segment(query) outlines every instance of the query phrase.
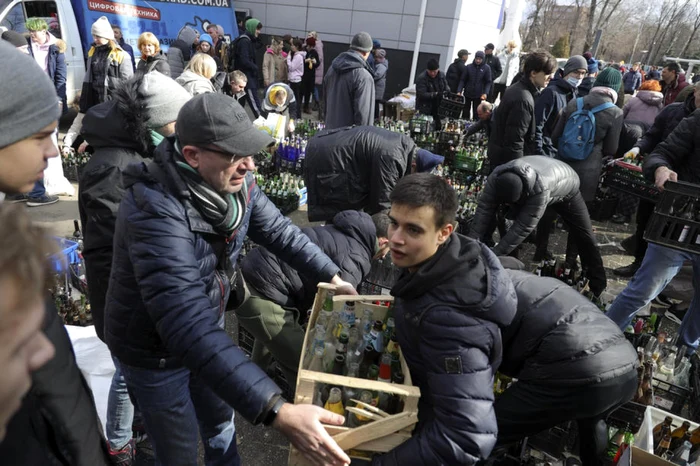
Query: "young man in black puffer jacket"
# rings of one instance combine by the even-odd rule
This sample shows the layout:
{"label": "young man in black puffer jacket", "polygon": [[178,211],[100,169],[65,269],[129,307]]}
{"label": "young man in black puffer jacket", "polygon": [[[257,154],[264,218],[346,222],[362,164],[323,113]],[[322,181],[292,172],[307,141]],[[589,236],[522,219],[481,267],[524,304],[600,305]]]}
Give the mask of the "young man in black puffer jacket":
{"label": "young man in black puffer jacket", "polygon": [[574,289],[558,280],[509,269],[507,273],[517,293],[517,312],[512,322],[502,330],[503,356],[499,372],[519,380],[500,395],[494,406],[498,423],[498,445],[507,445],[567,421],[574,420],[578,423],[581,461],[584,466],[598,465],[598,459],[605,450],[608,441],[605,420],[612,411],[632,398],[637,388],[637,356],[635,350],[615,324],[593,304]]}
{"label": "young man in black puffer jacket", "polygon": [[[317,281],[299,272],[263,247],[257,247],[248,254],[241,265],[243,275],[251,295],[242,306],[236,309],[236,314],[241,325],[256,337],[252,360],[265,369],[268,364],[267,349],[279,364],[287,380],[293,384],[297,375],[305,333],[299,323],[299,315],[312,307],[317,288]],[[338,265],[345,280],[357,287],[364,277],[369,273],[373,257],[383,256],[386,252],[388,217],[382,212],[371,217],[366,213],[349,210],[336,214],[331,225],[302,228],[302,232]]]}
{"label": "young man in black puffer jacket", "polygon": [[393,263],[406,270],[390,292],[395,298],[396,334],[414,383],[421,391],[418,413],[419,422],[411,438],[388,453],[374,458],[373,465],[472,465],[488,456],[496,442],[497,428],[494,409],[493,378],[502,357],[500,328],[509,324],[516,313],[516,298],[512,283],[495,255],[483,244],[453,232],[457,203],[455,191],[441,178],[428,174],[414,174],[400,180],[391,195],[389,242]]}

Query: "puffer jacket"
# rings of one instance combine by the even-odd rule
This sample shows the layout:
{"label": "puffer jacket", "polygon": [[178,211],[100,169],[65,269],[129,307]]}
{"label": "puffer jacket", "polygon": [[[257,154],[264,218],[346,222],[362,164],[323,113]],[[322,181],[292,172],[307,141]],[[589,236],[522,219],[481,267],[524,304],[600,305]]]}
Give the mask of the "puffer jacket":
{"label": "puffer jacket", "polygon": [[686,81],[685,73],[680,73],[675,81],[669,85],[665,85],[664,83],[662,92],[664,96],[664,105],[669,105],[675,102],[678,95],[683,89],[690,84]]}
{"label": "puffer jacket", "polygon": [[416,80],[416,110],[421,113],[428,115],[437,115],[437,112],[442,94],[449,89],[446,78],[443,72],[439,71],[435,78],[431,78],[425,70]]}
{"label": "puffer jacket", "polygon": [[[473,100],[478,99],[484,94],[488,95],[490,91],[492,82],[491,73],[491,68],[483,60],[483,52],[477,52],[476,56],[473,62],[466,66],[456,92],[463,92],[465,98]],[[474,61],[481,56],[482,62],[479,66]]]}
{"label": "puffer jacket", "polygon": [[535,98],[539,93],[528,77],[524,77],[507,89],[499,106],[498,112],[492,118],[492,136],[489,140],[488,147],[488,156],[492,169],[499,165],[524,156],[527,148],[531,147],[534,143],[536,130],[535,119]]}
{"label": "puffer jacket", "polygon": [[416,145],[410,137],[373,126],[360,126],[343,128],[321,132],[312,138],[307,145],[304,177],[308,192],[308,215],[310,221],[330,221],[338,213],[345,210],[363,210],[371,215],[390,208],[389,195],[400,178],[409,173],[416,149]]}
{"label": "puffer jacket", "polygon": [[[301,229],[334,263],[339,265],[343,279],[356,287],[369,272],[376,245],[376,229],[370,216],[364,212],[344,211],[334,216],[332,225],[309,227]],[[248,254],[241,265],[242,272],[247,284],[252,286],[261,296],[280,305],[304,311],[312,307],[317,289],[318,281],[300,273],[263,247],[256,247]]]}
{"label": "puffer jacket", "polygon": [[487,55],[485,53],[484,63],[490,67],[491,71],[491,76],[493,82],[502,74],[503,70],[501,62],[499,58],[493,54]]}
{"label": "puffer jacket", "polygon": [[191,57],[192,51],[192,46],[196,38],[197,32],[189,26],[184,26],[179,32],[175,41],[170,44],[167,55],[167,58],[170,69],[170,76],[174,79],[178,78],[183,72]]}
{"label": "puffer jacket", "polygon": [[459,58],[456,58],[453,62],[448,68],[446,74],[446,78],[449,88],[452,93],[457,93],[458,86],[460,85],[461,78],[465,70],[466,66],[465,62]]}
{"label": "puffer jacket", "polygon": [[291,52],[287,55],[286,60],[287,67],[288,73],[288,79],[290,83],[297,83],[301,82],[304,71],[304,61],[306,57],[306,52],[302,51],[297,52]]}
{"label": "puffer jacket", "polygon": [[139,104],[138,89],[140,79],[119,88],[115,93],[115,100],[92,107],[84,117],[81,135],[95,151],[84,168],[79,186],[79,210],[84,236],[83,256],[85,261],[86,275],[89,284],[88,295],[97,336],[104,342],[104,308],[112,265],[112,248],[118,209],[125,191],[122,174],[129,164],[141,162],[152,156],[154,147]]}
{"label": "puffer jacket", "polygon": [[418,413],[419,422],[412,437],[390,452],[373,459],[373,466],[414,465],[472,465],[489,456],[497,437],[497,425],[494,409],[493,378],[500,364],[502,355],[500,328],[510,324],[516,312],[516,296],[510,279],[495,255],[483,244],[458,234],[452,234],[433,256],[414,273],[405,272],[391,290],[395,303],[396,334],[415,386],[421,389]]}
{"label": "puffer jacket", "polygon": [[[48,50],[47,67],[47,73],[54,85],[59,99],[62,103],[62,112],[64,113],[68,111],[67,104],[66,86],[67,72],[67,66],[65,60],[65,44],[61,44],[53,35],[47,32],[49,44]],[[27,38],[28,46],[27,51],[34,58],[34,52],[32,47],[31,38]]]}
{"label": "puffer jacket", "polygon": [[667,138],[655,147],[649,156],[644,159],[643,170],[647,179],[654,182],[656,169],[664,165],[677,173],[679,180],[697,184],[700,183],[700,112],[696,111],[692,115],[680,121]]}
{"label": "puffer jacket", "polygon": [[375,93],[373,71],[359,53],[351,50],[342,53],[334,59],[324,78],[323,87],[323,100],[326,128],[332,129],[355,125],[373,125],[374,119]]}
{"label": "puffer jacket", "polygon": [[623,81],[624,89],[626,93],[631,93],[637,90],[641,85],[642,81],[642,77],[640,72],[631,70],[624,74],[622,79]]}
{"label": "puffer jacket", "polygon": [[257,244],[265,246],[294,267],[320,281],[330,281],[339,268],[271,203],[256,184],[252,173],[247,174],[244,184],[247,203],[241,225],[229,239],[216,234],[211,224],[205,221],[192,203],[191,194],[175,165],[175,137],[164,139],[155,151],[153,163],[130,166],[124,173],[125,193],[118,214],[115,235],[113,267],[107,299],[105,334],[110,351],[124,364],[153,370],[185,367],[197,375],[222,399],[253,423],[261,422],[269,409],[269,403],[281,392],[274,382],[236,346],[219,323],[232,291],[229,276],[219,270],[220,258],[226,255],[231,264],[235,264],[246,234]]}
{"label": "puffer jacket", "polygon": [[137,71],[144,73],[148,73],[155,70],[166,76],[170,76],[170,67],[167,59],[160,50],[155,56],[149,57],[145,60],[144,60],[142,55],[138,62]]}
{"label": "puffer jacket", "polygon": [[534,154],[555,157],[557,154],[557,149],[553,144],[551,138],[552,131],[556,125],[561,111],[565,108],[569,101],[577,97],[577,90],[562,78],[557,78],[552,80],[548,86],[542,91],[535,101],[535,122],[536,126]]}
{"label": "puffer jacket", "polygon": [[[132,77],[133,73],[133,65],[130,56],[117,46],[107,52],[107,61],[104,86],[105,95],[99,97],[98,101],[94,101],[94,96],[86,95],[86,92],[81,93],[80,104],[80,113],[86,113],[88,109],[97,104],[110,100],[114,91],[120,83]],[[93,57],[95,53],[99,53],[98,47],[92,46],[89,50],[87,56],[87,67],[83,82],[90,83],[93,78]],[[105,45],[104,47],[109,47],[109,45]]]}
{"label": "puffer jacket", "polygon": [[[566,161],[578,174],[581,186],[581,193],[586,203],[594,200],[602,168],[602,157],[614,157],[618,148],[620,135],[623,123],[623,111],[617,107],[612,107],[595,114],[595,120],[596,126],[595,131],[594,146],[590,155],[585,160],[577,161]],[[566,122],[572,113],[576,111],[576,100],[571,100],[563,112],[552,134],[552,143],[557,146],[564,129]],[[606,102],[611,102],[611,98],[607,95],[598,93],[595,86],[589,95],[583,98],[583,108],[589,110]]]}
{"label": "puffer jacket", "polygon": [[235,59],[235,69],[243,72],[247,76],[249,84],[257,83],[259,74],[255,52],[255,43],[259,40],[248,32],[247,32],[235,40],[233,44],[234,50],[233,55]]}
{"label": "puffer jacket", "polygon": [[568,164],[546,156],[526,156],[499,166],[490,174],[480,198],[469,235],[471,238],[481,239],[487,231],[500,205],[496,195],[496,178],[503,173],[513,173],[520,177],[523,183],[524,195],[516,206],[517,213],[512,226],[501,240],[493,249],[494,253],[499,256],[508,254],[526,239],[536,227],[540,219],[549,205],[569,200],[579,192],[580,184],[577,174]]}
{"label": "puffer jacket", "polygon": [[377,61],[375,67],[375,72],[374,76],[375,82],[375,99],[378,101],[383,101],[386,88],[386,81],[388,69],[388,65],[386,60],[381,61]]}
{"label": "puffer jacket", "polygon": [[642,90],[637,92],[636,96],[627,101],[623,109],[623,115],[625,120],[634,121],[641,121],[648,125],[652,125],[656,116],[661,110],[663,106],[663,93],[654,91]]}
{"label": "puffer jacket", "polygon": [[502,66],[503,72],[498,78],[494,80],[495,83],[502,84],[509,86],[514,83],[517,82],[516,77],[520,70],[520,51],[517,47],[509,53],[506,49],[497,56],[500,61]]}
{"label": "puffer jacket", "polygon": [[680,122],[683,119],[692,114],[695,110],[695,102],[694,95],[690,95],[683,103],[674,103],[663,108],[655,118],[652,125],[637,142],[635,146],[640,148],[640,154],[648,154],[652,152],[658,144],[666,139]]}
{"label": "puffer jacket", "polygon": [[185,70],[175,81],[179,84],[193,96],[205,93],[211,93],[216,92],[214,86],[210,80],[189,70]]}
{"label": "puffer jacket", "polygon": [[524,382],[556,386],[583,385],[599,383],[634,371],[638,365],[636,352],[615,323],[606,316],[591,302],[569,286],[554,278],[540,277],[523,271],[507,270],[517,295],[517,312],[511,324],[502,330],[503,358],[499,371]]}

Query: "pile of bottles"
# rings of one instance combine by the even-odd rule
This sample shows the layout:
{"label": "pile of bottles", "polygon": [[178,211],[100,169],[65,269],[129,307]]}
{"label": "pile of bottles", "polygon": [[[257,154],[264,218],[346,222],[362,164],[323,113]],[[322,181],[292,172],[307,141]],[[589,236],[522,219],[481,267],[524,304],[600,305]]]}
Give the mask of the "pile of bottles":
{"label": "pile of bottles", "polygon": [[256,182],[260,188],[265,194],[280,210],[285,215],[298,209],[300,198],[300,191],[304,186],[303,178],[299,175],[287,172],[283,172],[275,175],[267,177],[261,173],[255,172]]}
{"label": "pile of bottles", "polygon": [[485,131],[480,131],[470,135],[465,139],[464,143],[467,145],[472,145],[485,148],[488,144],[488,138]]}
{"label": "pile of bottles", "polygon": [[700,427],[690,431],[691,426],[689,421],[684,421],[681,426],[673,429],[673,418],[669,416],[660,423],[654,427],[652,432],[653,438],[654,454],[666,460],[678,465],[684,466],[696,463],[700,455]]}
{"label": "pile of bottles", "polygon": [[634,435],[628,424],[626,427],[618,429],[613,434],[611,429],[612,434],[609,439],[607,450],[607,456],[612,459],[612,463],[613,465],[617,464],[621,456],[627,449],[631,448],[634,442]]}
{"label": "pile of bottles", "polygon": [[308,144],[308,137],[296,135],[294,136],[285,138],[279,145],[272,158],[271,165],[265,165],[266,168],[274,169],[278,172],[290,172],[297,175],[303,175],[304,164],[306,155],[306,148]]}
{"label": "pile of bottles", "polygon": [[[342,310],[334,310],[332,291],[328,291],[323,307],[317,319],[308,352],[304,357],[303,368],[313,371],[400,384],[405,383],[400,361],[400,350],[396,338],[392,307],[390,304],[385,320],[375,320],[371,309],[365,309],[360,319],[356,313],[355,302],[349,301],[345,303]],[[345,416],[346,407],[351,407],[354,403],[360,410],[363,406],[356,401],[375,407],[389,414],[395,414],[403,410],[403,401],[400,396],[379,391],[361,390],[346,386],[335,386],[328,384],[318,384],[313,401],[316,405]],[[351,410],[345,421],[348,427],[356,427],[372,421],[368,418]]]}
{"label": "pile of bottles", "polygon": [[89,303],[85,295],[81,294],[79,299],[73,299],[70,287],[63,286],[57,283],[50,291],[58,313],[65,325],[87,326],[93,324],[92,316]]}
{"label": "pile of bottles", "polygon": [[700,228],[693,225],[692,222],[700,222],[700,199],[684,196],[680,196],[674,201],[669,210],[668,215],[682,221],[669,220],[662,231],[661,236],[662,238],[686,244],[700,245]]}
{"label": "pile of bottles", "polygon": [[454,155],[454,160],[453,164],[455,169],[464,170],[473,173],[480,172],[487,157],[487,147],[466,143],[456,148]]}
{"label": "pile of bottles", "polygon": [[560,280],[580,292],[584,291],[588,283],[585,269],[581,270],[580,274],[577,274],[576,270],[572,269],[568,264],[560,265],[556,259],[542,260],[536,267],[535,274],[539,276],[556,278]]}
{"label": "pile of bottles", "polygon": [[325,130],[325,123],[321,121],[316,121],[304,119],[296,119],[295,122],[295,134],[303,138],[309,139],[314,136],[317,132]]}
{"label": "pile of bottles", "polygon": [[[690,384],[690,375],[691,363],[687,355],[687,347],[682,345],[678,348],[664,332],[659,332],[657,336],[649,335],[645,345],[637,348],[640,364],[645,370],[644,374],[638,374],[641,381],[638,391],[637,398],[646,397],[647,391],[651,388],[651,380],[654,379],[672,384],[684,388],[688,388]],[[644,377],[648,379],[648,383],[644,383]],[[639,320],[634,326],[640,326]],[[652,318],[657,315],[653,313]]]}
{"label": "pile of bottles", "polygon": [[459,207],[457,211],[457,215],[458,221],[463,221],[471,218],[475,215],[478,204],[486,178],[480,175],[478,176],[471,176],[464,179],[457,179],[457,184],[452,186],[459,191],[459,195],[458,199],[459,203]]}
{"label": "pile of bottles", "polygon": [[409,131],[405,122],[401,120],[397,121],[391,118],[383,117],[375,121],[374,126],[388,130],[394,132],[405,134]]}

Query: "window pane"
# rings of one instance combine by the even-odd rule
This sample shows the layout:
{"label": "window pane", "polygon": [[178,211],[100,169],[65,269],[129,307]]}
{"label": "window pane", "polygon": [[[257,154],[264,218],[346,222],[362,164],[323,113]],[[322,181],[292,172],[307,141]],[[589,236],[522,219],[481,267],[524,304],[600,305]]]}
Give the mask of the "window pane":
{"label": "window pane", "polygon": [[56,2],[38,1],[30,1],[25,3],[26,13],[28,18],[40,18],[45,20],[49,26],[49,32],[57,38],[61,38],[61,32],[58,17]]}
{"label": "window pane", "polygon": [[16,31],[22,33],[26,33],[25,23],[26,19],[22,7],[22,3],[19,3],[14,6],[0,24],[10,30]]}

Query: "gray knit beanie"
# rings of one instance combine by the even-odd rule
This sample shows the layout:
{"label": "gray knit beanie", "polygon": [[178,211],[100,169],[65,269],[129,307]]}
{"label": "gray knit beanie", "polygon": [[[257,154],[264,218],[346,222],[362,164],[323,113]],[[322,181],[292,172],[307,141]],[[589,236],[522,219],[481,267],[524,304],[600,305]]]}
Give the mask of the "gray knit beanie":
{"label": "gray knit beanie", "polygon": [[150,129],[156,129],[166,125],[177,120],[178,113],[185,103],[191,99],[191,95],[180,85],[174,80],[156,71],[152,71],[144,76],[139,92],[142,98],[149,117],[147,122]]}
{"label": "gray knit beanie", "polygon": [[367,53],[371,51],[373,47],[373,41],[369,33],[365,32],[360,32],[355,35],[352,39],[350,48],[364,53]]}
{"label": "gray knit beanie", "polygon": [[574,71],[579,69],[588,70],[588,63],[584,57],[579,55],[574,55],[568,59],[564,67],[563,76],[565,76]]}
{"label": "gray knit beanie", "polygon": [[0,41],[0,63],[8,64],[0,67],[0,129],[0,149],[32,136],[59,119],[60,115],[59,100],[53,83],[32,57],[23,53],[4,41]]}

